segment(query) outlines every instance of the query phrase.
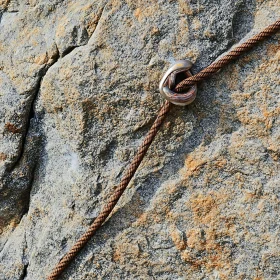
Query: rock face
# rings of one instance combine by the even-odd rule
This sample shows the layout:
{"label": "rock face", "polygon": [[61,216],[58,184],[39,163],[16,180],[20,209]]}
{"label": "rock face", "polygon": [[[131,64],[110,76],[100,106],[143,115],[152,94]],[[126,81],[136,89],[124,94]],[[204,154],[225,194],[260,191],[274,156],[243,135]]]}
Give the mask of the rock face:
{"label": "rock face", "polygon": [[[24,1],[2,0],[0,4],[0,230],[0,280],[45,279],[52,268],[87,228],[100,211],[151,124],[163,101],[158,92],[158,83],[163,73],[174,60],[188,58],[194,62],[193,72],[198,72],[240,40],[248,38],[280,17],[280,0],[181,0],[175,1],[89,0],[28,0]],[[279,223],[280,173],[279,163],[280,119],[279,103],[280,79],[280,34],[278,33],[198,87],[198,98],[192,105],[185,107],[173,107],[166,121],[131,183],[110,218],[87,245],[60,279],[280,279]]]}

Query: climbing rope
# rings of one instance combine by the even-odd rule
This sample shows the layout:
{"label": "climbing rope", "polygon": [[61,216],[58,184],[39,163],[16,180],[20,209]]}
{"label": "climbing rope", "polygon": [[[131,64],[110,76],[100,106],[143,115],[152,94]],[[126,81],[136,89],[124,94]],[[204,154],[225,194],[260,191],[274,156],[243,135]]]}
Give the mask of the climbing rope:
{"label": "climbing rope", "polygon": [[[171,107],[171,103],[169,101],[165,101],[164,105],[162,106],[155,121],[138,150],[131,163],[127,169],[120,183],[111,196],[103,209],[85,233],[75,243],[68,253],[66,253],[52,271],[46,280],[54,280],[58,278],[79,252],[82,249],[95,233],[102,225],[110,214],[120,198],[143,159],[147,151]],[[280,29],[280,19],[266,28],[258,34],[236,47],[225,55],[217,60],[200,72],[185,79],[175,86],[174,90],[178,93],[203,80],[217,72],[223,67],[260,42],[273,34]]]}
{"label": "climbing rope", "polygon": [[217,72],[223,67],[231,62],[244,53],[248,51],[257,44],[277,32],[280,28],[280,19],[274,23],[270,25],[263,30],[259,33],[254,36],[243,43],[239,45],[220,58],[198,73],[178,83],[174,90],[177,92],[182,92],[186,87],[201,81],[207,78],[213,74]]}
{"label": "climbing rope", "polygon": [[79,239],[66,255],[64,256],[53,270],[53,271],[47,279],[50,280],[56,279],[64,270],[77,254],[85,245],[88,241],[101,226],[111,212],[129,183],[145,155],[149,147],[156,135],[160,127],[163,122],[165,117],[170,109],[171,103],[166,100],[163,106],[162,106],[155,121],[138,150],[131,163],[125,173],[120,183],[113,194],[111,196],[107,204],[94,221],[88,229]]}

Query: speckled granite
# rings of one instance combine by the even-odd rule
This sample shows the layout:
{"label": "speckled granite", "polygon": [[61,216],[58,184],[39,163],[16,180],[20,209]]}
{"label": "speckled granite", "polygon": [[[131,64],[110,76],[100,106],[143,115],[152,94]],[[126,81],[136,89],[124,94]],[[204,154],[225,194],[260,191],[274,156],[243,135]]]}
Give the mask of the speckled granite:
{"label": "speckled granite", "polygon": [[[249,37],[280,17],[280,0],[183,0],[154,1],[111,0],[87,1],[36,0],[16,1],[1,0],[0,5],[0,262],[0,280],[44,280],[50,270],[85,230],[101,209],[151,124],[163,101],[158,92],[158,81],[173,60],[188,58],[194,62],[193,72],[197,72],[209,64],[234,44]],[[280,88],[280,34],[278,33],[214,77],[200,84],[196,101],[188,107],[173,107],[166,121],[134,178],[110,218],[60,279],[209,279],[280,280],[279,218],[280,178],[279,158],[280,124],[279,96]]]}

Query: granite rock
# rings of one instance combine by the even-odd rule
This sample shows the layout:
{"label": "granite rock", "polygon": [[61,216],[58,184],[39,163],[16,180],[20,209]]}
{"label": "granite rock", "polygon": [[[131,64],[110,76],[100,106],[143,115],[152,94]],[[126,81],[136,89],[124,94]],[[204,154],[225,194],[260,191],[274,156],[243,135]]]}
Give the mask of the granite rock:
{"label": "granite rock", "polygon": [[[35,0],[16,1],[2,0],[0,6],[0,239],[0,280],[44,280],[52,268],[87,228],[102,208],[152,123],[163,101],[158,92],[158,83],[164,71],[177,59],[189,59],[194,63],[193,72],[198,72],[240,41],[245,40],[280,17],[280,0],[170,0],[166,1],[98,0],[89,1]],[[279,32],[208,80],[199,84],[197,101],[186,107],[173,107],[143,162],[109,219],[87,245],[60,279],[278,279],[280,275],[279,181],[280,177],[279,157],[280,123],[279,99],[280,83],[280,36]]]}

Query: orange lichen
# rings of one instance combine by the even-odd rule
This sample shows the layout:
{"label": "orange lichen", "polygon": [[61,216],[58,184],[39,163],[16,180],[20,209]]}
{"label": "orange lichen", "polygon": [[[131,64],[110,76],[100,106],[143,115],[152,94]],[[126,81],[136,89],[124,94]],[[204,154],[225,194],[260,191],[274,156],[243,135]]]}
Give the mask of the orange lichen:
{"label": "orange lichen", "polygon": [[200,168],[201,168],[208,162],[205,159],[198,157],[195,155],[189,154],[186,159],[185,163],[187,171],[186,175],[195,175],[193,174],[199,172]]}
{"label": "orange lichen", "polygon": [[[187,241],[187,246],[185,250],[181,252],[182,259],[189,263],[193,269],[197,269],[203,266],[208,272],[215,269],[218,272],[221,279],[225,279],[230,273],[232,269],[231,259],[230,258],[231,252],[230,248],[221,244],[219,240],[224,237],[231,238],[233,243],[235,232],[234,221],[234,217],[226,217],[221,214],[221,209],[229,198],[224,192],[216,192],[212,191],[206,194],[198,193],[193,195],[187,203],[187,205],[191,210],[193,214],[193,221],[197,226],[186,231]],[[195,252],[203,252],[198,259]]]}
{"label": "orange lichen", "polygon": [[215,163],[213,163],[215,167],[220,168],[224,168],[226,166],[227,162],[228,161],[224,158],[219,158],[215,161],[213,162]]}
{"label": "orange lichen", "polygon": [[189,49],[185,54],[185,57],[191,59],[192,62],[194,63],[196,61],[199,54],[198,50],[193,49]]}
{"label": "orange lichen", "polygon": [[278,54],[276,53],[280,51],[280,42],[279,40],[278,44],[272,44],[268,45],[267,50],[267,55],[270,57],[276,56]]}
{"label": "orange lichen", "polygon": [[1,161],[5,161],[7,159],[7,155],[3,153],[0,153],[0,159]]}
{"label": "orange lichen", "polygon": [[98,15],[93,15],[91,19],[89,19],[89,20],[86,27],[87,31],[90,37],[92,35],[95,29],[100,18]]}
{"label": "orange lichen", "polygon": [[9,5],[11,1],[12,0],[1,0],[0,3],[0,8],[1,6],[4,10],[7,9],[7,8]]}
{"label": "orange lichen", "polygon": [[196,248],[198,250],[203,250],[205,246],[205,242],[201,239],[201,230],[199,229],[192,229],[188,231],[186,235],[187,235],[187,246],[190,248]]}
{"label": "orange lichen", "polygon": [[200,29],[202,25],[200,21],[196,16],[193,21],[193,26],[195,31],[196,29],[196,31]]}
{"label": "orange lichen", "polygon": [[144,19],[148,17],[151,17],[154,13],[156,8],[157,11],[159,8],[159,3],[158,5],[157,1],[150,1],[149,4],[144,4],[140,2],[138,4],[137,2],[138,6],[134,11],[134,16],[138,19],[136,20],[141,21]]}
{"label": "orange lichen", "polygon": [[210,39],[214,38],[216,36],[208,29],[206,29],[203,34],[204,36]]}
{"label": "orange lichen", "polygon": [[194,215],[194,219],[198,224],[202,223],[206,224],[211,222],[216,217],[219,212],[218,206],[217,203],[217,194],[212,193],[214,194],[204,195],[200,193],[199,194],[193,197],[192,198],[191,202],[188,202],[188,206],[190,203],[190,206]]}
{"label": "orange lichen", "polygon": [[185,249],[187,245],[187,244],[182,235],[177,228],[173,226],[170,230],[171,232],[170,234],[173,242],[178,250],[181,251]]}
{"label": "orange lichen", "polygon": [[193,10],[190,6],[189,2],[184,0],[180,0],[178,1],[179,3],[179,12],[187,15],[193,15]]}
{"label": "orange lichen", "polygon": [[141,253],[139,247],[138,243],[130,242],[126,240],[123,241],[125,242],[119,243],[118,243],[116,248],[113,254],[112,259],[115,262],[119,262],[120,264],[124,264],[126,261],[128,256],[135,258],[139,258]]}
{"label": "orange lichen", "polygon": [[159,35],[160,33],[160,31],[158,27],[153,27],[151,31],[151,35]]}
{"label": "orange lichen", "polygon": [[134,225],[137,226],[139,226],[147,224],[148,217],[148,213],[146,212],[144,213],[142,213],[137,220]]}
{"label": "orange lichen", "polygon": [[137,8],[134,12],[134,16],[139,20],[141,15],[141,11],[140,8]]}
{"label": "orange lichen", "polygon": [[48,54],[46,53],[44,53],[38,56],[34,59],[34,63],[39,64],[37,65],[42,65],[47,63],[49,59]]}
{"label": "orange lichen", "polygon": [[113,254],[112,260],[115,262],[119,261],[121,257],[121,254],[117,249]]}

